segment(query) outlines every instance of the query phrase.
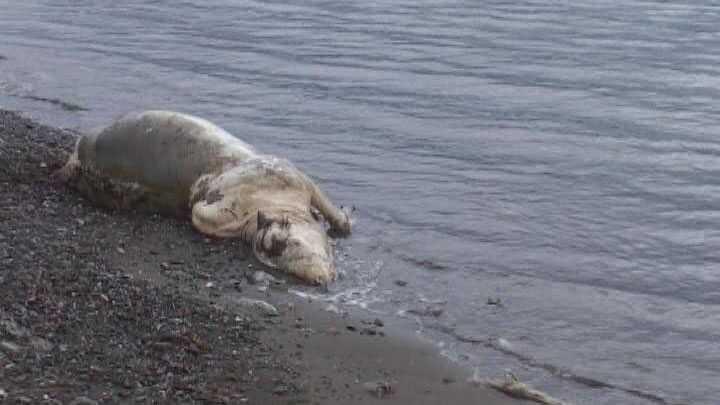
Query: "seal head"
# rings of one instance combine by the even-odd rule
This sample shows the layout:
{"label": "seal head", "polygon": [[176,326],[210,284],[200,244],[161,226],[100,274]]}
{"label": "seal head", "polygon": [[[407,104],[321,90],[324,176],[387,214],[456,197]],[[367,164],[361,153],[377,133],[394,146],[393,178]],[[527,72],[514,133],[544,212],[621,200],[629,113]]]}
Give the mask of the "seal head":
{"label": "seal head", "polygon": [[326,284],[336,279],[336,273],[331,246],[325,230],[320,223],[311,217],[306,221],[290,221],[286,218],[270,218],[261,211],[257,212],[257,230],[253,244],[253,251],[258,260],[267,265],[274,268],[280,268],[302,279],[318,284]]}

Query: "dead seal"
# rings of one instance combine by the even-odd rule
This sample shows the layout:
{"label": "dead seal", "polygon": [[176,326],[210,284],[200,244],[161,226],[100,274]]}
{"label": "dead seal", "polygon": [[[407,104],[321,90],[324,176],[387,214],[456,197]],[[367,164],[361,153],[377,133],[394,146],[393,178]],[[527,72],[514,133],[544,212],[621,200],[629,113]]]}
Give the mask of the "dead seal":
{"label": "dead seal", "polygon": [[104,129],[80,137],[74,152],[57,176],[77,189],[90,200],[107,207],[119,209],[136,208],[190,217],[195,228],[202,233],[216,237],[239,237],[261,262],[313,283],[328,283],[336,278],[332,248],[327,234],[343,237],[351,233],[351,224],[348,214],[335,206],[313,181],[285,159],[257,153],[253,147],[206,120],[186,114],[167,111],[146,111],[125,116]]}

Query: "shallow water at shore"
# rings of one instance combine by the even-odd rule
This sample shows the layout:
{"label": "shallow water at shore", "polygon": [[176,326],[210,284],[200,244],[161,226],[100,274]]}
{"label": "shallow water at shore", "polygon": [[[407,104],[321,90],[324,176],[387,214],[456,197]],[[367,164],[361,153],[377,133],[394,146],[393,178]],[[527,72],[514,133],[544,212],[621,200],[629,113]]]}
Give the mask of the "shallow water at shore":
{"label": "shallow water at shore", "polygon": [[38,1],[26,4],[1,0],[0,106],[25,111],[45,122],[82,130],[101,125],[129,110],[167,107],[207,117],[266,152],[287,156],[316,179],[338,203],[358,206],[356,234],[339,245],[340,268],[346,275],[324,298],[403,318],[461,363],[490,375],[507,368],[533,384],[570,401],[601,404],[714,403],[720,368],[720,294],[718,189],[718,116],[717,20],[720,10],[709,2],[691,6],[661,2],[405,2],[366,3],[217,1],[90,3]]}

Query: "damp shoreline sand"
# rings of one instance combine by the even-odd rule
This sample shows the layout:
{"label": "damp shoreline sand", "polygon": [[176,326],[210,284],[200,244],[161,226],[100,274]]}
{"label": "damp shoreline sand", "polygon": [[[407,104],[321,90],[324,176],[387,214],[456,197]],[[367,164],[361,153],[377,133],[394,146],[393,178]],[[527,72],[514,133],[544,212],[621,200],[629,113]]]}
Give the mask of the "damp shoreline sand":
{"label": "damp shoreline sand", "polygon": [[[0,283],[5,290],[0,299],[0,399],[13,403],[152,403],[361,404],[377,402],[403,404],[470,403],[494,405],[526,403],[509,398],[486,387],[467,383],[470,373],[441,357],[433,346],[400,334],[382,320],[357,316],[343,317],[271,287],[271,294],[259,292],[245,275],[260,267],[235,241],[209,240],[192,229],[188,221],[132,212],[112,212],[94,207],[71,190],[50,181],[50,174],[63,164],[76,136],[66,131],[45,126],[13,112],[0,110]],[[272,317],[242,303],[242,298],[267,300],[279,313]]]}

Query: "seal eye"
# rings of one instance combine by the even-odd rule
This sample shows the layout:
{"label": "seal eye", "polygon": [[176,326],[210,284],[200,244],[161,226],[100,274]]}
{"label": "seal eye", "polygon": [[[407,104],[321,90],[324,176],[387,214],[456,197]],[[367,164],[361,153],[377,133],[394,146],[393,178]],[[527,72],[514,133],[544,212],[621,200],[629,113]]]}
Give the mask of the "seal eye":
{"label": "seal eye", "polygon": [[262,211],[258,210],[257,215],[257,228],[258,230],[263,229],[268,227],[273,223],[272,219],[268,218]]}

